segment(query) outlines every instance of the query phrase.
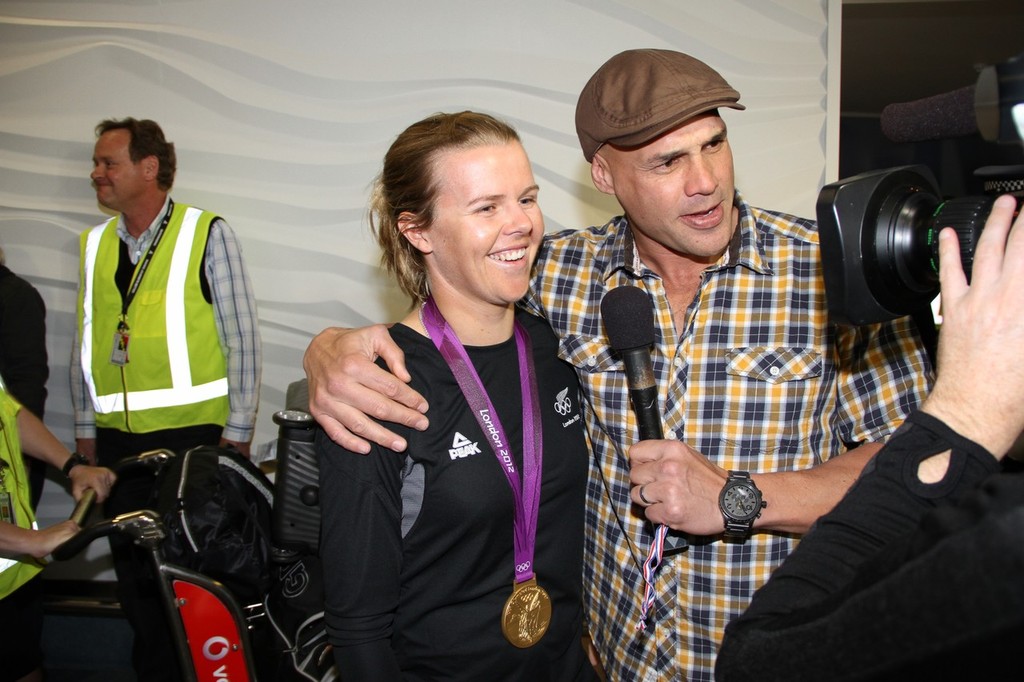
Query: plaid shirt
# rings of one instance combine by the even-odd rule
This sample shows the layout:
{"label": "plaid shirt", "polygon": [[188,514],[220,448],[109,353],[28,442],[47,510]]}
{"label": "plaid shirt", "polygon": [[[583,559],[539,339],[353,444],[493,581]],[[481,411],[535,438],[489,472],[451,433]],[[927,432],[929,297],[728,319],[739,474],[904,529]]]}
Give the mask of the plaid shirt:
{"label": "plaid shirt", "polygon": [[656,599],[644,630],[636,630],[644,586],[642,568],[654,531],[631,502],[627,450],[639,434],[621,360],[614,356],[603,331],[599,306],[606,291],[621,285],[642,286],[652,297],[655,308],[654,372],[658,381],[665,437],[685,441],[722,468],[762,472],[808,469],[844,452],[846,445],[886,439],[929,389],[930,366],[908,319],[857,328],[835,326],[828,321],[816,226],[813,222],[748,206],[736,193],[740,224],[726,255],[706,272],[685,320],[674,321],[661,278],[638,260],[626,219],[619,216],[603,226],[547,236],[527,306],[547,318],[560,338],[560,356],[575,366],[584,388],[593,459],[588,489],[584,582],[592,633],[610,680],[712,680],[715,654],[726,623],[745,609],[753,593],[795,547],[795,535],[757,531],[744,543],[724,543],[718,538],[691,538],[688,550],[667,556],[656,574]]}

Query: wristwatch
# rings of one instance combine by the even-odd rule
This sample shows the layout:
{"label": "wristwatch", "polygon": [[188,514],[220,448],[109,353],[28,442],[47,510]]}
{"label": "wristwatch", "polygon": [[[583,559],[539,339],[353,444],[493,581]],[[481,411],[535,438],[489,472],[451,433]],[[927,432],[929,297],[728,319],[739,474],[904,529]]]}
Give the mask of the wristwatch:
{"label": "wristwatch", "polygon": [[728,477],[719,497],[719,506],[724,520],[725,530],[723,535],[727,538],[746,538],[750,533],[754,520],[760,516],[761,510],[767,506],[767,502],[763,500],[762,493],[756,485],[748,472],[738,471],[729,471]]}
{"label": "wristwatch", "polygon": [[62,471],[65,476],[66,477],[70,478],[70,473],[73,468],[74,467],[80,464],[85,465],[89,465],[89,460],[82,454],[75,452],[69,458],[62,467]]}

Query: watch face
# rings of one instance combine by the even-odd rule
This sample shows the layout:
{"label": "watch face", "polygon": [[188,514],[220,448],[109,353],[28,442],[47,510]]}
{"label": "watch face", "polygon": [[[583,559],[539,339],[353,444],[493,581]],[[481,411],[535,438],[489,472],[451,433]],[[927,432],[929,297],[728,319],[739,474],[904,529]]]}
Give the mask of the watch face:
{"label": "watch face", "polygon": [[735,520],[746,520],[756,517],[761,508],[760,500],[756,490],[748,485],[741,484],[730,486],[724,493],[722,499],[722,510]]}

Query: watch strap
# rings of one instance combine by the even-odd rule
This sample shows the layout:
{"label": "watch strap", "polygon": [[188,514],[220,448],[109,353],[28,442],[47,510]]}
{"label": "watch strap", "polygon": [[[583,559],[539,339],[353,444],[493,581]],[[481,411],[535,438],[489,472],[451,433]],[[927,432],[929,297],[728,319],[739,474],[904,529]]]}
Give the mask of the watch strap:
{"label": "watch strap", "polygon": [[753,519],[743,521],[731,519],[727,517],[725,519],[725,529],[723,535],[729,538],[746,538],[751,532],[753,524]]}
{"label": "watch strap", "polygon": [[62,471],[66,478],[70,478],[70,473],[73,468],[79,464],[88,465],[89,463],[88,459],[82,454],[75,452],[68,459],[62,467]]}

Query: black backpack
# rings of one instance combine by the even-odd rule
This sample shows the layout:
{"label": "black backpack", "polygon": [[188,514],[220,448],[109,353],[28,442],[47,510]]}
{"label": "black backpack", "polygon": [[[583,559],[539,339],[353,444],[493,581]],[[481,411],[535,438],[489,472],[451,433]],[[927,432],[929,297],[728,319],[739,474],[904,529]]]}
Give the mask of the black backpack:
{"label": "black backpack", "polygon": [[216,446],[198,446],[174,457],[159,475],[156,507],[164,522],[168,534],[162,545],[166,561],[194,570],[224,583],[243,605],[261,602],[271,583],[271,522],[273,506],[273,485],[258,468],[235,450]]}

